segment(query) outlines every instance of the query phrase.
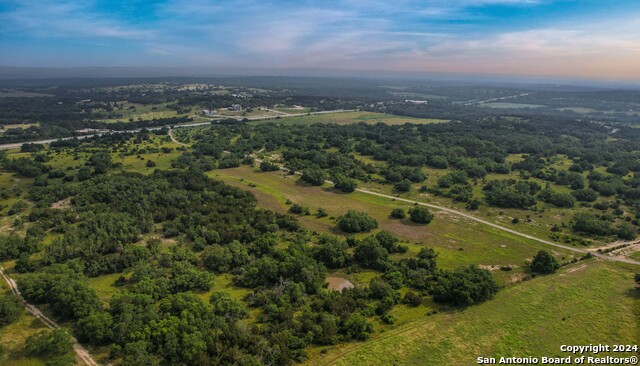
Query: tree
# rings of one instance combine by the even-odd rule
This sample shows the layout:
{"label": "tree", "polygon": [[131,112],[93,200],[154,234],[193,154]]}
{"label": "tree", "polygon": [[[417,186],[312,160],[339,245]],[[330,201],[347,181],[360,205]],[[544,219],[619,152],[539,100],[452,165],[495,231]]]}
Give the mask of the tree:
{"label": "tree", "polygon": [[78,181],[83,181],[87,180],[91,178],[91,170],[87,167],[82,167],[78,170],[77,177]]}
{"label": "tree", "polygon": [[354,191],[357,187],[357,184],[355,180],[346,177],[342,175],[337,175],[333,178],[334,182],[334,187],[339,190],[346,193],[350,193]]}
{"label": "tree", "polygon": [[630,224],[626,222],[624,222],[617,226],[617,237],[623,240],[633,240],[636,238],[637,234],[637,229]]}
{"label": "tree", "polygon": [[475,265],[471,265],[467,267],[460,267],[452,271],[442,271],[437,277],[437,281],[433,288],[434,301],[439,302],[448,303],[459,306],[466,306],[476,304],[487,300],[493,297],[497,292],[499,287],[495,280],[489,271],[480,268]]}
{"label": "tree", "polygon": [[434,216],[426,207],[420,206],[414,206],[409,212],[411,221],[422,224],[429,224],[433,220]]}
{"label": "tree", "polygon": [[380,244],[390,253],[402,253],[406,252],[408,248],[404,246],[399,245],[400,240],[389,232],[385,230],[382,230],[374,236]]}
{"label": "tree", "polygon": [[356,247],[354,251],[354,259],[364,267],[377,269],[381,269],[385,267],[385,264],[388,258],[388,251],[373,237],[368,237],[361,241]]}
{"label": "tree", "polygon": [[12,323],[18,319],[21,313],[23,308],[20,299],[12,294],[7,294],[0,297],[0,327],[8,325]]}
{"label": "tree", "polygon": [[353,210],[348,210],[345,214],[337,218],[339,228],[343,231],[349,233],[367,232],[376,229],[378,225],[377,221],[366,213]]}
{"label": "tree", "polygon": [[278,164],[272,163],[268,161],[265,160],[260,163],[260,169],[263,173],[264,172],[278,171],[280,168]]}
{"label": "tree", "polygon": [[35,268],[33,263],[29,260],[30,254],[28,253],[23,253],[25,252],[21,253],[18,259],[16,260],[14,268],[17,272],[22,273],[26,273],[34,271]]}
{"label": "tree", "polygon": [[151,160],[147,160],[146,165],[146,167],[150,167],[149,168],[157,166],[155,162]]}
{"label": "tree", "polygon": [[342,240],[336,237],[329,236],[321,237],[320,243],[312,249],[312,254],[314,258],[329,268],[341,268],[345,266],[349,260],[348,245]]}
{"label": "tree", "polygon": [[536,273],[547,274],[553,273],[560,268],[560,264],[552,255],[545,251],[541,250],[536,255],[533,259],[531,266],[531,270]]}
{"label": "tree", "polygon": [[113,321],[112,317],[108,312],[100,311],[79,320],[76,327],[76,333],[80,341],[89,343],[95,345],[104,345],[111,342],[113,335]]}
{"label": "tree", "polygon": [[405,293],[405,294],[402,300],[403,303],[413,306],[418,306],[422,304],[422,297],[418,294],[415,292],[411,290],[410,290]]}
{"label": "tree", "polygon": [[309,168],[304,170],[301,179],[306,182],[310,184],[318,186],[323,185],[326,179],[325,172],[318,168]]}
{"label": "tree", "polygon": [[394,189],[399,192],[409,192],[411,189],[411,181],[407,179],[403,179],[402,181],[398,182],[394,185]]}
{"label": "tree", "polygon": [[586,202],[594,202],[597,200],[598,196],[597,192],[594,190],[590,188],[585,188],[587,189],[580,189],[572,191],[571,193],[575,198],[577,201]]}
{"label": "tree", "polygon": [[392,210],[390,216],[392,217],[390,218],[400,219],[404,219],[406,216],[406,214],[404,210],[400,208],[396,208]]}
{"label": "tree", "polygon": [[216,292],[211,296],[209,301],[212,306],[213,311],[216,315],[224,317],[228,320],[238,320],[246,317],[248,314],[247,310],[244,304],[232,298],[228,293],[224,292]]}
{"label": "tree", "polygon": [[71,351],[75,340],[63,329],[55,329],[53,330],[43,330],[33,335],[29,336],[26,340],[25,349],[28,354],[34,356],[56,356],[63,355]]}
{"label": "tree", "polygon": [[344,323],[344,325],[342,329],[348,339],[361,340],[366,340],[371,332],[373,332],[373,328],[372,324],[368,322],[366,318],[362,315],[358,313],[352,313],[349,317]]}
{"label": "tree", "polygon": [[318,208],[316,215],[317,218],[320,218],[328,216],[328,212],[323,208]]}

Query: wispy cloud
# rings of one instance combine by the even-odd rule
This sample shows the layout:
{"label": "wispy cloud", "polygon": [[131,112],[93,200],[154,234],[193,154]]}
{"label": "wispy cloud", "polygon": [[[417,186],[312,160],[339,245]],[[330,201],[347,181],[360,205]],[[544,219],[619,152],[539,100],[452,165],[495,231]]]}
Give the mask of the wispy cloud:
{"label": "wispy cloud", "polygon": [[[640,69],[636,65],[640,56],[640,6],[632,0],[621,0],[614,3],[603,1],[600,9],[594,1],[582,7],[570,0],[380,0],[330,0],[322,2],[307,0],[260,1],[256,0],[164,0],[146,4],[143,11],[137,7],[140,1],[108,0],[5,0],[0,8],[0,40],[9,43],[15,38],[9,62],[28,63],[30,58],[45,51],[29,45],[51,39],[61,42],[79,43],[76,56],[103,54],[108,61],[118,57],[118,63],[173,65],[255,67],[316,67],[359,70],[434,71],[552,75],[564,74],[605,77],[640,77]],[[117,51],[126,47],[130,51],[124,58]],[[73,60],[73,54],[58,59]],[[131,15],[132,10],[138,10],[135,17]]]}
{"label": "wispy cloud", "polygon": [[151,29],[146,29],[112,19],[107,16],[92,11],[93,1],[53,1],[33,0],[21,1],[9,0],[6,6],[11,6],[9,10],[0,14],[0,28],[6,32],[17,33],[27,32],[38,37],[62,37],[81,38],[96,37],[142,39],[149,39],[157,33]]}

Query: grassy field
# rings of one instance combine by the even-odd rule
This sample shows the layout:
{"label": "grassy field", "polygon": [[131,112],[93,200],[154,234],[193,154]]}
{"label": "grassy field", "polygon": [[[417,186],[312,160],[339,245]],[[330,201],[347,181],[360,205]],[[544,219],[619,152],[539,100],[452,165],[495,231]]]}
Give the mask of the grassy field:
{"label": "grassy field", "polygon": [[369,342],[352,343],[339,346],[314,349],[307,365],[466,365],[475,364],[476,357],[545,356],[569,356],[559,351],[560,345],[617,344],[636,344],[640,336],[640,292],[632,289],[632,268],[620,264],[593,260],[566,267],[556,274],[541,277],[504,289],[494,299],[479,305],[460,310],[444,311],[431,316],[420,314],[407,324],[374,336]]}
{"label": "grassy field", "polygon": [[102,120],[105,122],[128,122],[131,118],[136,121],[141,120],[149,120],[161,118],[169,118],[173,117],[184,116],[184,114],[178,114],[175,110],[167,108],[167,104],[152,104],[144,105],[135,103],[123,102],[118,103],[123,105],[122,109],[118,108],[114,109],[113,113],[121,114],[122,117]]}
{"label": "grassy field", "polygon": [[[538,201],[535,205],[537,211],[494,207],[485,204],[472,214],[500,225],[505,226],[545,239],[549,239],[553,225],[563,223],[569,226],[572,216],[578,211],[584,211],[598,214],[602,212],[592,208],[582,208],[578,202],[573,208],[559,208],[547,203]],[[413,184],[411,191],[406,193],[396,193],[391,185],[372,182],[360,183],[360,187],[386,194],[396,194],[400,197],[449,207],[464,211],[466,204],[457,202],[445,197],[436,196],[430,193],[422,193],[418,191],[421,186],[433,187],[437,185],[438,178],[450,173],[452,169],[437,169],[426,166],[422,168],[428,179],[418,184]],[[517,180],[521,179],[519,173],[513,172],[507,174],[488,174],[484,179],[472,181],[472,185],[474,197],[483,200],[482,188],[486,182],[493,180],[513,179]],[[558,155],[549,167],[558,170],[566,170],[574,163],[564,155]],[[375,165],[386,166],[385,162],[377,161],[368,156],[353,154],[357,159],[365,163],[370,163]],[[569,187],[550,183],[551,188],[555,191],[565,193],[571,193]],[[601,244],[616,240],[614,237],[606,238],[599,238],[587,237],[595,244]],[[507,162],[515,162],[522,159],[521,155],[511,155],[507,157]],[[528,179],[544,187],[549,182],[533,177]],[[569,229],[563,229],[562,235],[578,236]],[[600,195],[598,201],[607,201],[611,199]],[[514,218],[520,219],[518,224],[511,223]],[[587,171],[583,175],[586,183]]]}
{"label": "grassy field", "polygon": [[[232,169],[218,170],[209,173],[212,177],[250,191],[256,195],[260,206],[279,212],[287,211],[286,199],[310,208],[313,214],[320,206],[329,213],[329,217],[319,219],[314,216],[299,216],[300,221],[311,230],[342,235],[331,218],[342,214],[349,208],[367,212],[379,222],[381,229],[388,230],[407,242],[410,250],[406,255],[414,255],[423,247],[434,247],[439,253],[439,265],[445,268],[451,268],[459,265],[474,264],[489,266],[507,266],[522,267],[526,259],[530,258],[540,249],[550,249],[546,245],[510,234],[454,215],[437,211],[435,220],[430,225],[416,225],[407,220],[390,219],[389,214],[393,208],[410,209],[410,204],[357,192],[349,194],[339,193],[327,185],[320,187],[311,186],[298,182],[296,177],[292,177],[282,173],[263,173],[249,167],[241,167]],[[508,274],[497,270],[497,274],[505,283],[516,279],[521,273],[517,270]],[[570,252],[553,248],[553,252],[559,257],[568,260],[573,257]],[[249,187],[250,183],[256,187]]]}
{"label": "grassy field", "polygon": [[[364,122],[365,123],[373,124],[381,122],[386,124],[395,125],[407,123],[421,124],[434,123],[441,123],[448,122],[448,120],[405,117],[379,113],[357,111],[359,112],[344,112],[321,114],[290,117],[285,117],[278,119],[278,123],[293,124],[333,123],[340,124],[347,124]],[[257,121],[251,123],[263,123],[266,121]],[[274,120],[267,120],[271,122]]]}

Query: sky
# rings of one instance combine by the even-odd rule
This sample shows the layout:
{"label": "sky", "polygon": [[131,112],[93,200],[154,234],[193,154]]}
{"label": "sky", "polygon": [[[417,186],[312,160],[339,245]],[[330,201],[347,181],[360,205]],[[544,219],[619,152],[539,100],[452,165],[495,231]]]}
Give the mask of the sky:
{"label": "sky", "polygon": [[389,72],[423,74],[437,73],[553,77],[640,81],[640,0],[340,0],[279,0],[166,0],[160,1],[124,0],[0,0],[0,66],[40,67],[197,67],[283,70],[284,75],[290,69],[320,69],[365,72]]}

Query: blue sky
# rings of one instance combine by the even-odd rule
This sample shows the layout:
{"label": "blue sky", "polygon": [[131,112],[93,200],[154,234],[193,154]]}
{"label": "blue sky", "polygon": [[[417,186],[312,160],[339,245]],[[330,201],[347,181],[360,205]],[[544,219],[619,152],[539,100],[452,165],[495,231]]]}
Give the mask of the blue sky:
{"label": "blue sky", "polygon": [[216,67],[289,69],[293,68],[430,73],[498,74],[524,76],[556,76],[607,79],[640,79],[640,0],[433,0],[413,1],[409,0],[277,1],[166,0],[162,1],[122,0],[0,0],[0,65],[46,67],[105,66]]}

